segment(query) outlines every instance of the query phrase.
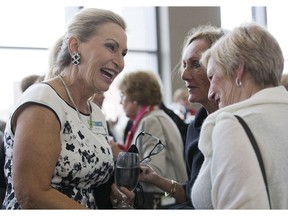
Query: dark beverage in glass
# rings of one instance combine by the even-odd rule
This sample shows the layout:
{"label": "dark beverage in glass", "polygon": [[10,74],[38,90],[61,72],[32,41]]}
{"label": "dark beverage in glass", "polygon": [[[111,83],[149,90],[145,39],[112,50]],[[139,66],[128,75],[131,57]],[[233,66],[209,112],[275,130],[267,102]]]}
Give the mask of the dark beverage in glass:
{"label": "dark beverage in glass", "polygon": [[[138,177],[140,173],[139,162],[138,153],[128,152],[120,152],[118,155],[116,162],[115,168],[115,172],[114,177],[115,175],[115,183],[117,187],[126,187],[128,190],[133,191],[137,185],[138,181]],[[130,204],[125,202],[125,200],[120,200],[122,201],[118,203],[117,208],[133,208]]]}
{"label": "dark beverage in glass", "polygon": [[139,175],[140,169],[137,165],[137,167],[125,168],[127,167],[117,167],[116,165],[115,174],[115,182],[118,187],[125,187],[129,189],[127,190],[133,191],[137,185],[138,181],[138,177]]}

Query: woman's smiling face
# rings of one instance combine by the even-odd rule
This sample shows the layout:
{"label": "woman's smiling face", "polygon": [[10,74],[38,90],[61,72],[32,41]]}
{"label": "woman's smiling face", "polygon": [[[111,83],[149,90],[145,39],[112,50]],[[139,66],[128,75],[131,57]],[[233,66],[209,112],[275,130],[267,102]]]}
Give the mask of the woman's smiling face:
{"label": "woman's smiling face", "polygon": [[124,58],[127,52],[127,37],[125,32],[119,25],[112,23],[105,23],[100,26],[97,30],[94,36],[91,37],[88,42],[80,43],[78,51],[81,55],[81,62],[79,65],[79,74],[83,73],[83,78],[90,87],[95,91],[107,91],[109,88],[112,82],[116,77],[124,68],[125,65]]}

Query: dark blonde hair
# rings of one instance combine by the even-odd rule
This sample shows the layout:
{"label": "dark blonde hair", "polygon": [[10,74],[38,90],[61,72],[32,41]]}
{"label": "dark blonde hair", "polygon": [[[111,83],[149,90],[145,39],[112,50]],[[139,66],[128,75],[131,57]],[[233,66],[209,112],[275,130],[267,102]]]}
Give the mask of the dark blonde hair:
{"label": "dark blonde hair", "polygon": [[[182,56],[183,56],[186,49],[192,42],[198,39],[205,39],[210,48],[213,44],[227,32],[228,31],[215,26],[209,25],[202,25],[191,29],[187,34],[184,40],[182,48]],[[182,58],[179,63],[179,69],[178,69],[181,74],[183,67],[182,62]]]}
{"label": "dark blonde hair", "polygon": [[[82,10],[75,15],[72,19],[68,25],[66,33],[62,42],[61,47],[57,57],[56,64],[57,68],[54,70],[61,71],[67,66],[71,63],[71,56],[69,52],[67,42],[70,37],[73,36],[77,37],[81,42],[87,42],[92,36],[96,34],[99,27],[100,26],[106,23],[114,23],[120,26],[124,30],[126,31],[126,24],[123,18],[117,14],[109,10],[100,9],[94,8],[88,8]],[[57,47],[57,42],[55,46]]]}
{"label": "dark blonde hair", "polygon": [[255,23],[245,23],[233,30],[233,31],[216,42],[211,49],[208,50],[202,55],[201,62],[206,68],[210,58],[212,58],[221,70],[224,76],[231,77],[242,61],[244,63],[245,71],[250,74],[257,85],[263,86],[267,84],[271,84],[274,86],[278,86],[282,75],[284,64],[284,58],[280,47],[276,39],[263,27]]}
{"label": "dark blonde hair", "polygon": [[140,105],[160,105],[160,104],[162,100],[161,87],[159,81],[157,77],[153,72],[147,71],[133,71],[135,72],[130,72],[125,74],[121,80],[119,84],[119,89],[126,94],[127,99],[131,101],[135,101]]}

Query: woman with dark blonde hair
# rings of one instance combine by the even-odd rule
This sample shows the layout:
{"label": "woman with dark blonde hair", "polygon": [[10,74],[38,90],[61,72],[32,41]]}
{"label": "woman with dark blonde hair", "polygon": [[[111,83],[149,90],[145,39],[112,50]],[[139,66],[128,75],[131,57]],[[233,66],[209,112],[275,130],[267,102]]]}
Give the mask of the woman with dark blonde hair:
{"label": "woman with dark blonde hair", "polygon": [[177,205],[172,208],[184,209],[183,208],[189,209],[194,208],[190,198],[191,191],[200,169],[204,160],[204,157],[198,147],[198,142],[203,123],[208,115],[212,113],[218,109],[216,102],[208,99],[208,93],[210,84],[206,74],[205,68],[200,63],[201,54],[208,49],[220,38],[224,35],[224,29],[209,25],[194,27],[189,31],[183,42],[183,48],[179,70],[181,77],[185,82],[186,87],[189,94],[188,98],[189,102],[201,104],[201,107],[196,114],[194,120],[189,125],[187,132],[184,154],[185,161],[188,178],[187,182],[178,182],[173,179],[165,178],[160,175],[148,166],[142,166],[143,173],[140,176],[140,180],[146,182],[151,183],[165,191],[170,196],[176,199]]}

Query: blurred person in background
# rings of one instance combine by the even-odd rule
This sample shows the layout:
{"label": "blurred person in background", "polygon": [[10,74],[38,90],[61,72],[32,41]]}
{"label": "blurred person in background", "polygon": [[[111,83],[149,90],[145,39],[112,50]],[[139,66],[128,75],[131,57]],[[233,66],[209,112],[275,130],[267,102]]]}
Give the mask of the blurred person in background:
{"label": "blurred person in background", "polygon": [[287,91],[288,89],[288,74],[283,74],[281,78],[281,85],[283,85],[286,89]]}
{"label": "blurred person in background", "polygon": [[[141,136],[136,140],[137,137],[141,131],[149,133],[161,140],[164,148],[160,153],[151,158],[150,164],[159,175],[174,179],[180,182],[186,181],[187,179],[183,155],[183,145],[180,133],[176,125],[173,121],[164,111],[159,108],[162,100],[161,88],[159,80],[154,73],[147,71],[134,71],[124,74],[119,83],[119,88],[121,92],[121,103],[125,112],[127,117],[133,122],[132,126],[128,134],[124,144],[113,143],[112,146],[114,157],[116,157],[120,151],[127,151],[131,145],[135,144],[139,151],[139,158],[140,160],[148,156],[150,151],[155,147],[157,140],[153,137],[147,135]],[[158,193],[164,195],[164,192],[160,190],[151,184],[142,184],[144,192]]]}
{"label": "blurred person in background", "polygon": [[20,87],[22,92],[23,92],[27,89],[33,84],[38,83],[44,80],[44,76],[37,75],[35,74],[31,74],[33,75],[29,75],[25,77],[21,80]]}
{"label": "blurred person in background", "polygon": [[[98,92],[96,93],[91,97],[91,101],[95,103],[100,109],[102,109],[103,103],[105,99],[105,95],[104,92]],[[108,132],[110,136],[110,139],[116,140],[115,137],[113,130],[115,123],[111,121],[106,121],[108,129]]]}
{"label": "blurred person in background", "polygon": [[196,109],[192,108],[192,106],[188,99],[189,95],[188,90],[185,88],[177,88],[173,95],[173,102],[170,107],[171,107],[174,112],[186,123],[189,124],[194,118],[196,113]]}

